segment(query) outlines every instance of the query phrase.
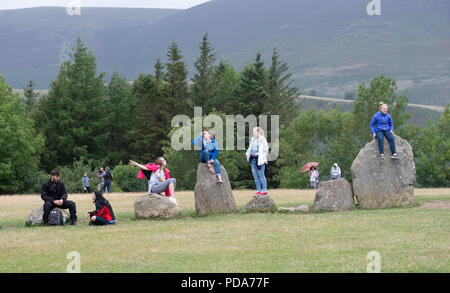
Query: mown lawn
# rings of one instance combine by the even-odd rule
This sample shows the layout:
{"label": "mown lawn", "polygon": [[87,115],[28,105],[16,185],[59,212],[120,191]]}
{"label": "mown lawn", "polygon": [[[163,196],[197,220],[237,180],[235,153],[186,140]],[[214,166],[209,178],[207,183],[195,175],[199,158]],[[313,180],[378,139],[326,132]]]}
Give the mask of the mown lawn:
{"label": "mown lawn", "polygon": [[[69,261],[66,257],[68,252],[76,251],[81,255],[81,272],[366,272],[368,252],[376,250],[381,255],[381,272],[450,272],[450,209],[419,209],[419,205],[436,199],[450,200],[450,189],[415,189],[416,201],[415,207],[378,210],[364,210],[357,208],[344,212],[311,212],[307,214],[240,214],[197,217],[195,213],[193,192],[178,192],[177,198],[185,216],[181,219],[162,221],[134,219],[133,202],[141,194],[131,193],[116,193],[108,196],[118,219],[117,225],[105,227],[88,227],[84,212],[94,209],[89,195],[77,194],[68,196],[78,205],[79,226],[25,228],[25,219],[31,209],[43,203],[38,195],[0,196],[0,272],[65,272]],[[312,206],[314,190],[269,190],[278,206],[297,206],[304,203]],[[234,191],[238,205],[241,210],[254,191]]]}

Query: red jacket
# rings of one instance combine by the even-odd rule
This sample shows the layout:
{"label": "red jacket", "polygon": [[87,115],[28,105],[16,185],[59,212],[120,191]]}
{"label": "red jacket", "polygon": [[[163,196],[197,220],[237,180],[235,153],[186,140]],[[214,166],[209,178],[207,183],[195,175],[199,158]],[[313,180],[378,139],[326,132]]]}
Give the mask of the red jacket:
{"label": "red jacket", "polygon": [[[159,169],[160,165],[152,164],[154,163],[150,163],[146,165],[144,166],[153,172],[155,172]],[[142,179],[145,177],[148,179],[146,180],[150,180],[150,177],[147,177],[144,173],[142,169],[140,169],[137,177],[138,179]],[[170,178],[170,173],[169,175],[170,170],[166,169],[165,170],[165,178],[166,180]],[[165,191],[165,195],[168,197],[171,196],[169,188],[168,187]]]}

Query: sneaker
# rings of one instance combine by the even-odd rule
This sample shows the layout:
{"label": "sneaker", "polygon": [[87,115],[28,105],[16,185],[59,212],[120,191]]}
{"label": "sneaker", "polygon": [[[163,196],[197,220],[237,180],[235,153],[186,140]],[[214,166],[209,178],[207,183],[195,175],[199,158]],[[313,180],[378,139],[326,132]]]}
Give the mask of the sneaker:
{"label": "sneaker", "polygon": [[398,157],[397,153],[396,153],[392,155],[391,158],[392,159],[399,159],[399,155]]}
{"label": "sneaker", "polygon": [[73,226],[77,226],[77,221],[71,221],[71,225]]}
{"label": "sneaker", "polygon": [[262,195],[262,193],[261,192],[257,192],[252,196],[255,198],[260,195]]}
{"label": "sneaker", "polygon": [[221,178],[217,178],[217,182],[219,183],[223,183],[223,180]]}
{"label": "sneaker", "polygon": [[381,154],[380,157],[380,159],[383,159],[381,160],[385,159],[385,155],[383,154]]}
{"label": "sneaker", "polygon": [[261,192],[261,195],[267,195],[269,193],[265,192]]}

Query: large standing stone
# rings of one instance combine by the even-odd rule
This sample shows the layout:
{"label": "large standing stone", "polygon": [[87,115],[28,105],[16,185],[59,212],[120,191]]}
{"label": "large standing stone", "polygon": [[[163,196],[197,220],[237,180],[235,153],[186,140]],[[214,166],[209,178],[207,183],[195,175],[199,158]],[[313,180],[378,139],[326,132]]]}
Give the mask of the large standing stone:
{"label": "large standing stone", "polygon": [[[26,225],[29,226],[38,226],[43,225],[43,216],[44,212],[43,209],[43,205],[40,206],[35,208],[31,211],[26,220]],[[59,209],[62,213],[63,217],[65,218],[65,222],[69,222],[70,221],[70,217],[69,213],[66,210],[62,209],[56,208],[54,209]]]}
{"label": "large standing stone", "polygon": [[148,195],[150,194],[145,194],[137,199],[134,204],[135,216],[138,219],[165,219],[174,218],[182,216],[182,212],[178,205],[174,203],[168,199],[164,196],[156,194]]}
{"label": "large standing stone", "polygon": [[353,181],[353,191],[361,207],[370,209],[375,208],[384,208],[394,206],[404,206],[411,205],[414,201],[414,189],[416,180],[414,159],[412,149],[409,143],[398,136],[395,136],[396,149],[399,159],[395,160],[390,158],[391,154],[390,148],[387,139],[384,140],[384,153],[386,158],[382,160],[379,153],[377,141],[375,140],[367,144],[359,153],[353,162],[351,169]]}
{"label": "large standing stone", "polygon": [[221,165],[221,174],[223,182],[218,184],[216,174],[211,174],[208,169],[206,163],[199,163],[197,173],[197,181],[194,189],[195,201],[195,207],[198,214],[203,215],[221,213],[231,213],[238,212],[227,173],[224,167]]}
{"label": "large standing stone", "polygon": [[244,213],[257,212],[276,212],[277,208],[275,203],[271,196],[267,195],[260,195],[251,199],[246,205],[243,211]]}
{"label": "large standing stone", "polygon": [[340,211],[347,210],[355,206],[352,190],[350,183],[344,178],[340,178],[340,179],[321,182],[315,196],[315,198],[313,206],[315,210]]}

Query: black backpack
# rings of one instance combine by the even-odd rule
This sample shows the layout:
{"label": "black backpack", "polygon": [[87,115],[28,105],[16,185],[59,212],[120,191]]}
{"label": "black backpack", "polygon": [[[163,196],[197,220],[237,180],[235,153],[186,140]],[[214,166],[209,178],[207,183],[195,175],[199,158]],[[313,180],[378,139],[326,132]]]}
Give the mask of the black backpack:
{"label": "black backpack", "polygon": [[64,224],[62,212],[59,210],[55,209],[51,211],[49,215],[47,225],[50,226],[63,226]]}

